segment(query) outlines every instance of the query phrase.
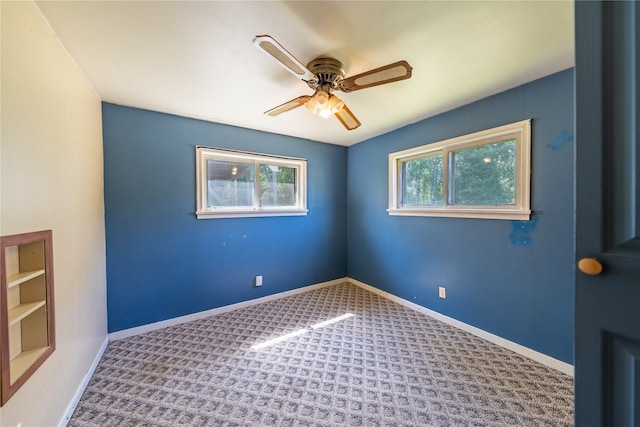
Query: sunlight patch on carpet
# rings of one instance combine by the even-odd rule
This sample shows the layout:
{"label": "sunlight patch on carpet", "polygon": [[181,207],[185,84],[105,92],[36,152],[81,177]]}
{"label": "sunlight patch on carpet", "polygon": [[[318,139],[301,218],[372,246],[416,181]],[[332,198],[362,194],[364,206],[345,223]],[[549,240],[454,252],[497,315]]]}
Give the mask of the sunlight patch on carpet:
{"label": "sunlight patch on carpet", "polygon": [[354,313],[347,313],[310,326],[309,328],[305,328],[297,330],[251,346],[251,350],[257,350],[265,348],[279,343],[304,334],[312,331],[313,330],[319,329],[338,322],[340,321],[354,316]]}

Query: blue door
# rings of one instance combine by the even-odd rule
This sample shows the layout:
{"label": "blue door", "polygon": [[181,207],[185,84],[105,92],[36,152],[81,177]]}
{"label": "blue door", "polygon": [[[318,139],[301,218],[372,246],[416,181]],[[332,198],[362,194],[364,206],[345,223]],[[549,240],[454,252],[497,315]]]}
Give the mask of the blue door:
{"label": "blue door", "polygon": [[640,44],[640,3],[628,1],[594,2],[577,1],[575,5],[576,51],[575,83],[576,87],[576,263],[575,299],[576,322],[575,392],[576,426],[640,426],[640,183],[639,174],[640,154],[638,122],[640,118],[639,54]]}

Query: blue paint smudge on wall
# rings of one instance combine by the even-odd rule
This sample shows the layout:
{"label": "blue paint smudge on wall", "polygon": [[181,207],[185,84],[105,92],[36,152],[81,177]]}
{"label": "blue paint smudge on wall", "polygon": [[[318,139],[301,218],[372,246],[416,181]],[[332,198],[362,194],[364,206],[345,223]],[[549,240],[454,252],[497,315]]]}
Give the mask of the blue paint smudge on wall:
{"label": "blue paint smudge on wall", "polygon": [[512,244],[518,246],[532,246],[532,240],[531,233],[536,227],[539,217],[533,213],[530,220],[515,220],[511,221],[512,228],[512,232],[509,237]]}
{"label": "blue paint smudge on wall", "polygon": [[547,146],[551,148],[552,150],[557,151],[561,149],[568,143],[572,142],[574,139],[573,135],[563,130],[550,142]]}

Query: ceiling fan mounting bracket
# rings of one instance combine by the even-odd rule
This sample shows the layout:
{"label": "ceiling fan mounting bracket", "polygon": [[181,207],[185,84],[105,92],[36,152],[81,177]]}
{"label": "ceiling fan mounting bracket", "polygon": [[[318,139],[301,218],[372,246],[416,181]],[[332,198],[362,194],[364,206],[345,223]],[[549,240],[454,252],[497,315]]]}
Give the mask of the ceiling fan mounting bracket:
{"label": "ceiling fan mounting bracket", "polygon": [[313,73],[316,79],[307,82],[310,87],[315,90],[321,88],[326,89],[328,87],[332,89],[338,89],[338,85],[345,75],[344,66],[340,61],[333,58],[323,57],[319,57],[308,63],[307,68],[311,73]]}

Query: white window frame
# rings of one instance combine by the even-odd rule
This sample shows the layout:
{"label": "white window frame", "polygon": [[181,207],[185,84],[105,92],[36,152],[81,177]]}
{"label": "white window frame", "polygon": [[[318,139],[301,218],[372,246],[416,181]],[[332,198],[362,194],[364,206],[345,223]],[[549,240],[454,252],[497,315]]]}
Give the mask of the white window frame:
{"label": "white window frame", "polygon": [[[443,217],[476,218],[516,220],[529,220],[531,215],[530,201],[531,143],[531,119],[521,121],[474,133],[389,154],[389,196],[388,215]],[[514,205],[455,205],[449,204],[448,174],[449,168],[449,153],[459,150],[514,139],[516,140],[515,201]],[[403,206],[401,202],[402,198],[402,172],[401,163],[408,160],[434,154],[441,154],[443,163],[443,204],[436,206]]]}
{"label": "white window frame", "polygon": [[[306,175],[307,163],[306,159],[271,155],[198,146],[196,146],[196,162],[197,202],[196,215],[198,219],[252,217],[285,216],[302,216],[307,215],[307,182]],[[237,161],[247,163],[254,163],[258,169],[260,164],[266,164],[294,168],[296,172],[296,201],[295,206],[259,206],[259,173],[256,173],[255,193],[253,206],[243,207],[217,207],[207,206],[208,195],[207,172],[207,160]]]}

